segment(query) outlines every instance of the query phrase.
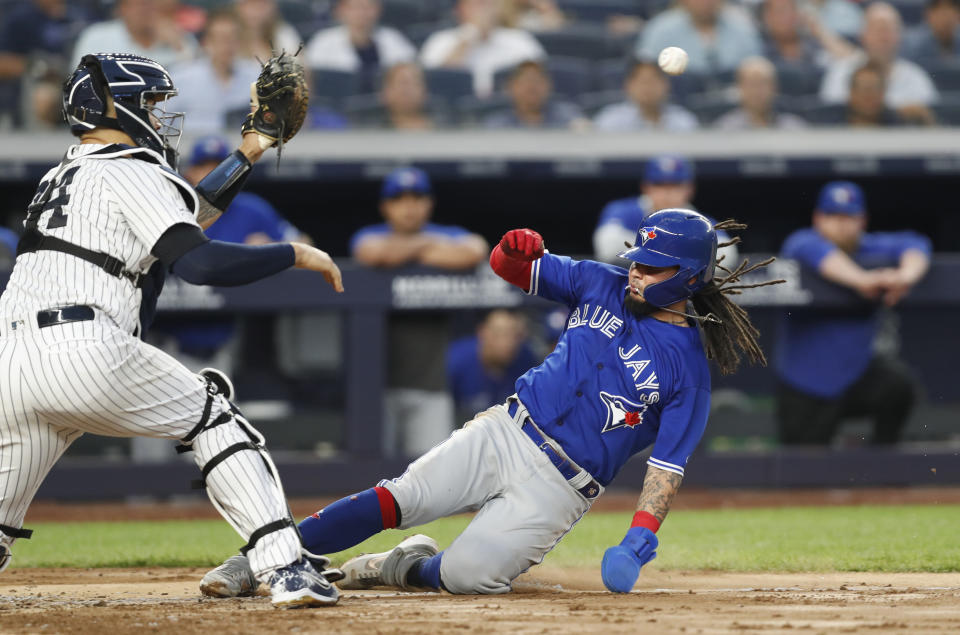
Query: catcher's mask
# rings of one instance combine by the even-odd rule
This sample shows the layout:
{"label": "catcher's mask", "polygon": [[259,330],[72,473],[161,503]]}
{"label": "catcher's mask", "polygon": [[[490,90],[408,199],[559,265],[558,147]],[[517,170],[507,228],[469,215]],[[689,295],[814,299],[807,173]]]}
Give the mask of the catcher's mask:
{"label": "catcher's mask", "polygon": [[646,286],[643,292],[644,299],[651,304],[660,307],[666,307],[680,300],[688,299],[713,279],[718,241],[711,222],[700,213],[685,209],[666,209],[649,214],[643,218],[634,246],[619,253],[620,257],[645,265],[655,267],[680,267],[674,275],[660,282]]}
{"label": "catcher's mask", "polygon": [[[160,64],[147,58],[130,54],[98,54],[85,55],[74,72],[65,82],[63,88],[63,113],[74,135],[79,136],[98,126],[119,130],[130,136],[137,145],[161,153],[172,168],[176,165],[184,112],[166,112],[166,100],[176,95],[177,91],[169,74]],[[116,118],[106,116],[108,94],[113,100]]]}

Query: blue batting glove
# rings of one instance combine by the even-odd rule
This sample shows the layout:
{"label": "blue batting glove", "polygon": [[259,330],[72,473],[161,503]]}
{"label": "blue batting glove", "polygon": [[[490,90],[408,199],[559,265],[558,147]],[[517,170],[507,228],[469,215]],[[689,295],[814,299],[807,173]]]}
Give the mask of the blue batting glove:
{"label": "blue batting glove", "polygon": [[651,530],[644,527],[632,527],[619,545],[608,548],[604,554],[601,567],[601,573],[604,584],[609,591],[620,593],[627,593],[631,591],[639,576],[641,567],[656,557],[655,550],[659,544],[656,536]]}

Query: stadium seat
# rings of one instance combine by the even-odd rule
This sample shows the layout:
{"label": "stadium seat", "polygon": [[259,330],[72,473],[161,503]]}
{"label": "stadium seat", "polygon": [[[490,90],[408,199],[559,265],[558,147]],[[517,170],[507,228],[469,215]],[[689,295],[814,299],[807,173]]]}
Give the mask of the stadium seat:
{"label": "stadium seat", "polygon": [[938,124],[948,126],[956,126],[960,125],[960,97],[952,97],[944,99],[932,106],[933,111],[936,117]]}
{"label": "stadium seat", "polygon": [[415,0],[383,0],[380,23],[403,30],[414,24],[421,23],[429,17],[423,14],[423,4]]}
{"label": "stadium seat", "polygon": [[[552,80],[555,94],[575,98],[594,89],[593,72],[594,65],[590,62],[582,59],[561,57],[552,57],[547,60],[546,65]],[[497,72],[495,76],[495,90],[499,92],[504,90],[513,68],[508,68]]]}
{"label": "stadium seat", "polygon": [[613,91],[602,91],[581,95],[577,101],[583,110],[589,117],[593,117],[600,110],[606,106],[624,101],[626,98],[622,91],[617,90]]}
{"label": "stadium seat", "polygon": [[804,109],[802,115],[810,124],[818,126],[840,126],[845,125],[845,116],[846,106],[841,104],[831,104],[815,103]]}
{"label": "stadium seat", "polygon": [[297,30],[306,42],[312,34],[318,29],[318,17],[315,13],[313,3],[307,2],[300,0],[281,0],[278,3],[278,9],[283,19]]}
{"label": "stadium seat", "polygon": [[908,26],[916,25],[922,23],[924,19],[924,14],[925,0],[891,0],[891,3],[899,12],[904,25]]}
{"label": "stadium seat", "polygon": [[792,96],[813,96],[818,95],[823,75],[823,70],[819,68],[789,64],[782,64],[777,66],[778,89],[781,94]]}
{"label": "stadium seat", "polygon": [[471,96],[464,97],[456,101],[456,111],[458,115],[458,123],[462,125],[481,125],[486,116],[498,111],[511,108],[511,101],[506,95],[496,95],[487,99],[481,99]]}
{"label": "stadium seat", "polygon": [[597,85],[600,90],[615,90],[622,89],[629,63],[627,60],[606,60],[593,67]]}
{"label": "stadium seat", "polygon": [[944,61],[938,60],[925,63],[924,67],[930,75],[937,89],[943,93],[956,93],[960,92],[960,62],[953,60]]}
{"label": "stadium seat", "polygon": [[718,87],[714,76],[699,73],[687,72],[680,75],[670,76],[671,94],[673,99],[680,103],[686,103],[687,98],[696,94],[704,94],[715,91]]}
{"label": "stadium seat", "polygon": [[551,32],[541,32],[534,35],[550,56],[560,56],[575,57],[594,60],[599,60],[620,56],[618,52],[610,42],[611,38],[603,27],[587,24],[582,24]]}
{"label": "stadium seat", "polygon": [[732,101],[728,98],[711,93],[705,94],[689,95],[685,101],[685,106],[693,112],[699,120],[702,126],[709,126],[718,118],[727,112],[737,108],[737,103]]}
{"label": "stadium seat", "polygon": [[441,97],[452,102],[459,98],[473,94],[473,77],[470,71],[456,69],[437,68],[424,70],[426,81],[430,95]]}
{"label": "stadium seat", "polygon": [[378,94],[362,94],[348,97],[343,101],[343,112],[353,126],[369,126],[373,121],[379,121],[383,113],[384,109]]}
{"label": "stadium seat", "polygon": [[616,15],[628,15],[640,17],[643,12],[644,4],[643,0],[559,0],[558,5],[561,10],[570,17],[578,21],[603,23],[610,17]]}
{"label": "stadium seat", "polygon": [[316,98],[325,103],[332,105],[339,105],[348,97],[362,92],[363,77],[358,73],[325,69],[317,69],[312,71],[311,99]]}
{"label": "stadium seat", "polygon": [[435,32],[455,27],[456,23],[450,20],[443,20],[438,22],[434,21],[423,22],[410,25],[404,29],[404,33],[419,50],[428,37]]}

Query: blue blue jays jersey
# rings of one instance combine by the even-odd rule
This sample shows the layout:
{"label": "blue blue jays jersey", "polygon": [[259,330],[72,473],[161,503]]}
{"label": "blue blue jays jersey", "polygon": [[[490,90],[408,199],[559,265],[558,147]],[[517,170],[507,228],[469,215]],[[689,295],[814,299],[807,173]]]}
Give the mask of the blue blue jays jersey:
{"label": "blue blue jays jersey", "polygon": [[649,465],[683,475],[686,462],[702,436],[708,416],[710,400],[710,373],[697,329],[646,318],[636,318],[623,306],[628,272],[622,268],[591,261],[576,261],[566,257],[546,254],[532,264],[530,293],[565,304],[572,310],[566,328],[553,352],[539,365],[520,377],[515,384],[518,396],[540,428],[563,446],[565,452],[606,487],[630,457],[654,443]]}
{"label": "blue blue jays jersey", "polygon": [[[864,373],[875,354],[873,345],[879,329],[879,303],[872,303],[853,310],[844,306],[841,310],[818,309],[794,309],[780,324],[775,366],[780,378],[798,390],[824,398],[838,397]],[[907,250],[918,250],[929,256],[932,250],[930,240],[912,231],[864,233],[856,251],[849,256],[863,268],[896,267]],[[795,259],[811,270],[817,272],[823,259],[838,248],[811,227],[793,232],[786,240],[781,250],[781,257]]]}

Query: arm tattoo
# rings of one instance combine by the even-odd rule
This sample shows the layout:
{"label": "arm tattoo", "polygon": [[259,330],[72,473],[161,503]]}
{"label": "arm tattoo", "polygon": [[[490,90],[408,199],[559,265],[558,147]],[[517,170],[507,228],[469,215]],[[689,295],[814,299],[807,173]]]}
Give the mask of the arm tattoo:
{"label": "arm tattoo", "polygon": [[204,198],[202,196],[198,196],[199,204],[199,209],[196,220],[201,227],[205,229],[211,225],[222,215],[223,211],[215,207]]}
{"label": "arm tattoo", "polygon": [[682,475],[648,465],[642,492],[638,504],[638,511],[645,511],[656,517],[659,522],[663,521],[668,512],[673,499],[677,492],[683,477]]}

